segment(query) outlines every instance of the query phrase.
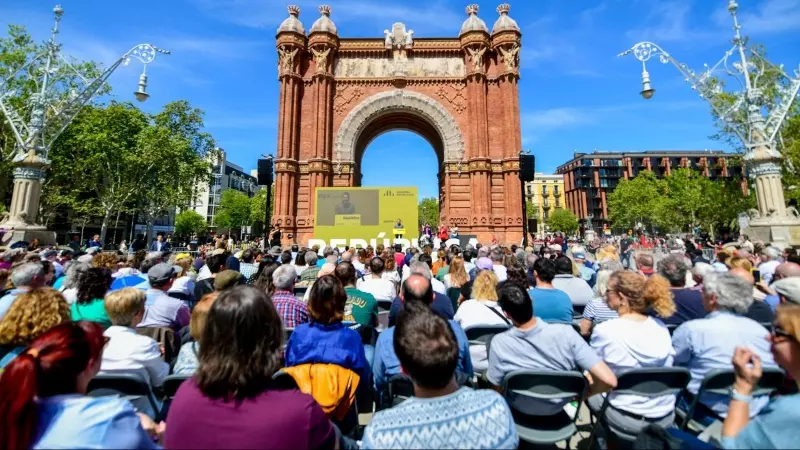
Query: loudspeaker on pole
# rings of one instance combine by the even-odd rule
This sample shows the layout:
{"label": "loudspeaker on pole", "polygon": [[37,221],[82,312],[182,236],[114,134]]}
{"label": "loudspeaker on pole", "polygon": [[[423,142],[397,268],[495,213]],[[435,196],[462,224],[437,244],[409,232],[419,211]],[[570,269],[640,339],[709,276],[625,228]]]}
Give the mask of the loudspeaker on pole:
{"label": "loudspeaker on pole", "polygon": [[524,182],[530,182],[534,180],[535,176],[535,156],[528,154],[520,154],[519,159],[520,157],[520,179]]}
{"label": "loudspeaker on pole", "polygon": [[264,186],[271,185],[273,181],[273,158],[267,158],[265,159],[259,159],[257,167],[258,169],[258,177],[257,181],[259,185]]}

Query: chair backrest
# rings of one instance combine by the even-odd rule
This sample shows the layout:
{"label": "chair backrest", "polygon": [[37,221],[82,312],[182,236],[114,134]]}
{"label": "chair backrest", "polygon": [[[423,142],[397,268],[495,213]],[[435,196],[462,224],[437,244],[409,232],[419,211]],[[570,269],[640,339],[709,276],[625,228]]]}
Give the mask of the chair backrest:
{"label": "chair backrest", "polygon": [[306,292],[308,288],[308,286],[296,286],[295,285],[294,290],[295,295],[300,295],[300,297],[303,297]]}
{"label": "chair backrest", "polygon": [[476,325],[465,328],[464,331],[471,345],[472,344],[482,344],[487,345],[492,338],[497,334],[507,331],[510,327],[506,325]]}
{"label": "chair backrest", "polygon": [[112,395],[121,395],[128,398],[139,397],[147,398],[152,408],[153,413],[157,413],[159,410],[155,397],[149,384],[139,376],[129,373],[102,373],[97,375],[88,383],[87,392],[90,396],[97,397]]}
{"label": "chair backrest", "polygon": [[294,378],[289,374],[283,371],[279,371],[274,373],[272,377],[275,388],[283,390],[298,389],[298,385]]}
{"label": "chair backrest", "polygon": [[412,380],[406,375],[398,374],[390,377],[388,384],[388,392],[391,406],[394,406],[409,398],[414,396],[414,388]]}
{"label": "chair backrest", "polygon": [[379,311],[389,311],[393,302],[393,300],[380,299],[377,300]]}
{"label": "chair backrest", "polygon": [[574,371],[551,371],[521,370],[508,373],[503,382],[505,395],[513,394],[543,400],[563,400],[577,398],[582,402],[588,383],[581,373]]}
{"label": "chair backrest", "polygon": [[173,374],[166,378],[162,387],[164,394],[166,398],[173,398],[179,388],[184,382],[192,377],[192,375],[179,375]]}
{"label": "chair backrest", "polygon": [[[729,395],[732,386],[735,380],[735,372],[731,369],[717,370],[708,373],[704,378],[699,389],[698,394],[703,393],[711,393],[723,395]],[[759,381],[757,387],[753,390],[752,395],[757,396],[770,394],[779,388],[782,384],[785,377],[785,373],[782,369],[776,368],[762,368],[762,376]]]}
{"label": "chair backrest", "polygon": [[688,384],[691,379],[691,373],[686,368],[678,367],[657,367],[653,368],[644,368],[628,370],[618,376],[617,387],[612,391],[619,394],[629,394],[650,397],[657,397],[671,394],[676,395],[682,391]]}

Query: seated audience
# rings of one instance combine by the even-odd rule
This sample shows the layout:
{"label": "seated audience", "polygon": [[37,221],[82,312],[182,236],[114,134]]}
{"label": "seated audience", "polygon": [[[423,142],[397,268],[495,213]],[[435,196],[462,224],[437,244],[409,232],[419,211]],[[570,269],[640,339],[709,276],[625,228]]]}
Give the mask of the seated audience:
{"label": "seated audience", "polygon": [[597,274],[595,270],[587,265],[586,264],[586,258],[585,253],[582,248],[580,251],[573,251],[572,256],[579,273],[579,277],[585,281],[592,289],[596,282],[596,276]]}
{"label": "seated audience", "polygon": [[[653,275],[648,278],[635,272],[619,271],[611,275],[605,297],[609,308],[618,313],[619,317],[605,321],[596,326],[592,335],[591,346],[617,376],[631,369],[670,367],[675,354],[669,332],[663,322],[646,315],[651,308],[659,317],[669,317],[676,311],[669,289],[669,283],[660,275]],[[627,435],[637,435],[651,423],[667,429],[674,423],[675,395],[648,397],[611,393],[610,403],[605,413],[604,421],[612,430]],[[588,406],[596,414],[600,412],[605,396],[595,395],[587,400]]]}
{"label": "seated audience", "polygon": [[[761,324],[771,324],[774,320],[774,313],[771,307],[762,300],[755,297],[744,316],[749,318]],[[752,271],[740,268],[733,268],[728,272],[739,277],[746,281],[752,287],[755,283]]]}
{"label": "seated audience", "polygon": [[[391,327],[381,333],[378,339],[375,352],[375,357],[372,367],[376,391],[380,393],[386,388],[389,377],[401,373],[400,364],[393,345],[393,339],[395,327]],[[429,281],[422,275],[414,274],[405,281],[400,294],[403,304],[414,301],[423,303],[430,308],[434,300],[434,293]],[[448,320],[458,341],[459,355],[457,370],[465,380],[473,377],[472,365],[469,352],[469,345],[467,337],[456,321]]]}
{"label": "seated audience", "polygon": [[[451,299],[445,295],[434,291],[434,299],[431,306],[433,310],[444,317],[448,320],[454,319],[454,309]],[[418,274],[433,282],[432,275],[427,264],[418,261],[414,261],[407,266],[409,269],[409,275]],[[403,309],[403,302],[400,296],[396,296],[391,305],[389,313],[388,322],[390,327],[396,324],[397,313]]]}
{"label": "seated audience", "polygon": [[89,382],[99,371],[104,345],[108,340],[103,335],[103,327],[95,321],[64,322],[52,328],[32,341],[27,349],[10,363],[0,377],[0,448],[9,449],[50,448],[92,448],[153,449],[158,448],[153,438],[164,431],[164,423],[157,425],[144,414],[137,414],[130,402],[115,396],[90,397],[86,395]]}
{"label": "seated audience", "polygon": [[[245,279],[245,284],[252,284],[255,280],[255,276],[257,273],[258,265],[254,263],[254,253],[252,249],[247,249],[242,252],[241,257],[241,261],[239,271]],[[289,253],[289,259],[287,263],[288,265],[291,261],[291,256]]]}
{"label": "seated audience", "polygon": [[593,297],[593,292],[588,283],[581,278],[573,275],[573,266],[572,261],[566,256],[558,256],[554,261],[555,275],[551,282],[553,287],[567,294],[573,306],[577,308],[580,313],[584,307]]}
{"label": "seated audience", "polygon": [[203,279],[199,273],[194,289],[194,298],[199,299],[208,294],[214,292],[214,284],[217,274],[225,269],[226,256],[223,254],[209,256],[204,267],[208,272],[208,277]]}
{"label": "seated audience", "polygon": [[104,301],[104,306],[112,324],[103,334],[110,340],[104,349],[101,365],[101,373],[129,373],[137,376],[152,386],[161,386],[164,380],[169,374],[170,368],[168,363],[164,362],[158,342],[147,336],[139,335],[134,328],[140,323],[144,315],[145,309],[146,296],[141,290],[134,288],[124,288],[107,294]]}
{"label": "seated audience", "polygon": [[391,280],[382,277],[384,270],[385,264],[383,259],[379,257],[374,257],[369,262],[369,274],[364,276],[363,280],[358,282],[358,290],[372,295],[377,300],[393,300],[397,294],[396,285]]}
{"label": "seated audience", "polygon": [[[671,317],[663,319],[663,322],[668,325],[679,325],[687,321],[705,317],[706,313],[700,291],[694,290],[686,287],[686,277],[690,267],[683,256],[678,254],[671,254],[658,262],[658,274],[662,276],[668,280],[673,298],[676,308],[676,312]],[[752,294],[752,288],[750,290]]]}
{"label": "seated audience", "polygon": [[[753,301],[751,286],[738,276],[727,273],[716,272],[705,276],[704,281],[702,302],[708,314],[705,318],[687,321],[675,330],[672,338],[673,346],[676,352],[674,362],[675,366],[685,366],[690,370],[692,378],[687,388],[691,394],[696,395],[703,378],[711,371],[724,369],[730,369],[732,359],[736,346],[746,346],[758,354],[765,366],[775,367],[773,358],[769,351],[769,344],[765,338],[766,330],[760,324],[743,316]],[[695,418],[708,425],[718,417],[725,417],[728,409],[728,397],[721,395],[709,393],[702,395],[696,409]],[[751,407],[751,416],[755,416],[766,404],[769,399],[765,396],[754,398]],[[681,404],[682,409],[689,406]]]}
{"label": "seated audience", "polygon": [[298,280],[307,267],[305,259],[305,252],[299,251],[295,257],[293,264],[296,271]]}
{"label": "seated audience", "polygon": [[418,256],[418,261],[427,265],[432,276],[431,281],[432,286],[434,291],[441,294],[446,295],[446,289],[443,282],[436,279],[432,270],[432,259],[430,254],[424,253]]}
{"label": "seated audience", "polygon": [[190,311],[187,305],[180,300],[171,297],[167,294],[177,274],[173,266],[166,263],[161,263],[152,267],[147,274],[150,286],[146,293],[146,305],[144,316],[137,327],[141,328],[148,327],[166,327],[171,328],[176,332],[189,324]]}
{"label": "seated audience", "polygon": [[605,298],[608,288],[608,282],[613,271],[607,270],[601,270],[597,272],[596,283],[593,289],[596,295],[585,307],[580,325],[581,334],[586,337],[591,336],[593,328],[599,324],[609,320],[619,318],[618,313],[610,308],[606,302]]}
{"label": "seated audience", "polygon": [[0,319],[1,321],[19,294],[47,285],[46,284],[44,267],[39,263],[25,263],[15,267],[11,271],[10,280],[14,287],[8,291],[0,300]]}
{"label": "seated audience", "polygon": [[309,316],[307,307],[305,303],[297,298],[294,292],[296,273],[290,264],[283,264],[276,268],[272,275],[275,290],[271,295],[272,302],[282,320],[284,327],[289,328],[294,328],[301,324],[309,322]]}
{"label": "seated audience", "polygon": [[280,265],[269,258],[268,260],[261,260],[259,271],[256,276],[256,280],[252,285],[265,292],[269,297],[273,294],[275,290],[274,284],[272,276],[274,272]]}
{"label": "seated audience", "polygon": [[0,322],[0,365],[0,370],[5,367],[17,356],[35,339],[58,324],[71,320],[70,308],[63,297],[58,291],[48,288],[38,288],[20,294],[12,305],[5,317]]}
{"label": "seated audience", "polygon": [[553,282],[556,275],[554,260],[543,258],[538,258],[533,265],[534,276],[536,283],[536,287],[529,290],[528,292],[533,302],[537,313],[537,317],[548,322],[571,323],[573,319],[573,304],[568,294],[554,286]]}
{"label": "seated audience", "polygon": [[800,305],[800,277],[792,277],[790,278],[780,279],[774,282],[772,286],[778,299],[777,303],[778,305],[789,304]]}
{"label": "seated audience", "polygon": [[220,294],[211,305],[200,340],[202,351],[199,356],[199,365],[193,377],[182,384],[171,404],[167,419],[169,426],[165,434],[165,448],[321,448],[334,449],[337,443],[336,433],[328,418],[312,397],[295,389],[279,390],[272,381],[273,374],[279,370],[283,332],[280,317],[263,290],[248,286],[237,286]]}
{"label": "seated audience", "polygon": [[[318,273],[321,267],[321,264],[318,265],[318,256],[316,252],[310,250],[305,253],[305,260],[307,267],[300,275],[300,282],[308,284],[309,283],[313,283],[317,278]],[[326,261],[320,260],[324,263]]]}
{"label": "seated audience", "polygon": [[183,344],[180,349],[173,371],[177,375],[192,375],[196,371],[199,364],[199,342],[203,332],[209,311],[211,306],[220,293],[213,293],[207,295],[196,304],[191,313],[191,317],[189,327],[190,341]]}
{"label": "seated audience", "polygon": [[[473,299],[464,301],[459,307],[454,317],[464,331],[475,326],[510,326],[511,322],[506,318],[497,302],[497,277],[493,270],[480,270],[473,284],[472,293]],[[486,371],[488,362],[485,344],[476,343],[470,345],[470,352],[474,370],[480,372]]]}
{"label": "seated audience", "polygon": [[215,292],[221,292],[237,286],[246,284],[244,276],[236,270],[228,269],[218,273],[214,280],[214,288]]}
{"label": "seated audience", "polygon": [[326,275],[316,280],[311,290],[308,306],[310,321],[295,328],[286,345],[286,367],[312,363],[334,364],[354,371],[364,380],[370,371],[359,334],[342,323],[348,298],[344,288],[338,278],[332,275]]}
{"label": "seated audience", "polygon": [[[513,284],[506,283],[501,287],[498,301],[505,315],[511,320],[513,327],[506,332],[496,335],[491,342],[491,348],[486,376],[495,389],[500,390],[507,375],[518,370],[587,371],[591,374],[589,395],[605,392],[616,386],[616,376],[602,360],[570,325],[547,323],[536,317],[533,303],[525,291]],[[508,400],[513,402],[516,409],[533,416],[541,416],[542,422],[547,422],[556,414],[561,414],[566,401],[535,400],[523,396],[511,395]]]}
{"label": "seated audience", "polygon": [[652,255],[648,253],[637,253],[634,258],[638,272],[648,278],[655,273],[654,268],[654,260]]}
{"label": "seated audience", "polygon": [[[768,294],[763,301],[770,306],[774,312],[781,302],[777,290],[778,282],[784,279],[800,278],[800,265],[794,262],[786,262],[777,266],[770,286],[767,286],[763,281],[756,284],[756,287]],[[794,282],[798,288],[788,289],[789,283],[780,283],[783,287],[784,295],[792,296],[790,291],[794,292],[793,297],[797,298],[796,303],[800,303],[800,281],[796,280]],[[792,254],[796,256],[797,253]]]}
{"label": "seated audience", "polygon": [[110,273],[107,269],[99,268],[90,268],[83,277],[81,277],[76,296],[77,300],[71,306],[71,312],[72,320],[87,320],[100,323],[105,329],[112,325],[104,307],[104,296],[108,292],[113,280]]}
{"label": "seated audience", "polygon": [[402,371],[410,377],[414,385],[415,396],[394,407],[376,413],[364,432],[361,449],[395,448],[400,449],[423,448],[517,448],[519,439],[511,412],[501,396],[491,390],[476,390],[459,386],[454,375],[459,362],[459,347],[457,338],[452,328],[445,319],[432,311],[422,302],[412,300],[400,314],[393,338],[393,343]]}
{"label": "seated audience", "polygon": [[338,264],[334,270],[334,274],[345,288],[345,292],[347,296],[343,320],[347,322],[355,322],[364,326],[377,327],[378,323],[378,304],[375,298],[372,294],[362,291],[356,288],[356,281],[357,281],[355,269],[351,263],[347,262],[343,262]]}
{"label": "seated audience", "polygon": [[[791,448],[797,447],[800,440],[800,433],[797,425],[800,420],[800,395],[796,394],[776,397],[754,418],[750,412],[750,403],[753,391],[761,377],[762,363],[758,355],[746,347],[737,347],[733,356],[733,364],[736,375],[727,416],[722,429],[722,444],[724,448],[738,449]],[[770,334],[771,352],[775,360],[797,384],[800,379],[800,307],[792,305],[783,305],[778,307],[775,324]]]}

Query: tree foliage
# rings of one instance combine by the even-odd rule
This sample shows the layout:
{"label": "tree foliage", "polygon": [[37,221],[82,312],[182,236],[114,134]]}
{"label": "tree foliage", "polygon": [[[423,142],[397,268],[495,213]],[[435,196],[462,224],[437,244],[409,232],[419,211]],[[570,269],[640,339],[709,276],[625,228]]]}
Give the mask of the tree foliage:
{"label": "tree foliage", "polygon": [[214,223],[215,226],[225,228],[234,228],[251,225],[251,199],[245,194],[239,191],[233,189],[229,189],[222,192],[219,205],[215,216]]}
{"label": "tree foliage", "polygon": [[[263,223],[266,216],[266,194],[267,190],[266,187],[262,187],[250,200],[251,204],[250,209],[251,213],[250,224]],[[270,216],[271,218],[274,209],[275,197],[275,189],[271,189]]]}
{"label": "tree foliage", "polygon": [[568,209],[560,208],[556,208],[549,216],[547,221],[550,231],[568,233],[572,233],[578,230],[579,226],[578,217]]}
{"label": "tree foliage", "polygon": [[176,234],[187,235],[201,235],[207,230],[207,223],[205,218],[194,210],[185,210],[176,215],[175,220],[175,230]]}
{"label": "tree foliage", "polygon": [[538,219],[538,208],[530,201],[526,201],[526,214],[528,219]]}
{"label": "tree foliage", "polygon": [[436,227],[439,222],[439,204],[437,199],[433,197],[427,197],[420,200],[418,207],[418,214],[419,228],[426,224],[430,225],[432,227]]}
{"label": "tree foliage", "polygon": [[698,226],[710,231],[720,227],[730,227],[735,224],[738,213],[753,207],[755,203],[754,195],[743,192],[739,181],[734,179],[714,181],[694,170],[681,167],[663,179],[659,179],[650,171],[643,171],[636,178],[622,181],[608,197],[609,220],[617,227],[632,228],[640,224],[649,229],[657,228],[665,232],[678,231],[691,231]]}

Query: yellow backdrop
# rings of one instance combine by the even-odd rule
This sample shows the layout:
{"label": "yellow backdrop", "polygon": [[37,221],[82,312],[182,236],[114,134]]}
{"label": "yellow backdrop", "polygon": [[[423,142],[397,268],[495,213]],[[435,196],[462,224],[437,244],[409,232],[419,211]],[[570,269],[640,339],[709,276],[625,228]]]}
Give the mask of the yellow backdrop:
{"label": "yellow backdrop", "polygon": [[380,232],[385,234],[381,238],[394,239],[394,226],[399,218],[405,231],[404,239],[418,238],[418,195],[416,187],[371,187],[353,188],[316,188],[316,202],[314,238],[329,241],[333,239],[363,239],[367,241],[379,237]]}

